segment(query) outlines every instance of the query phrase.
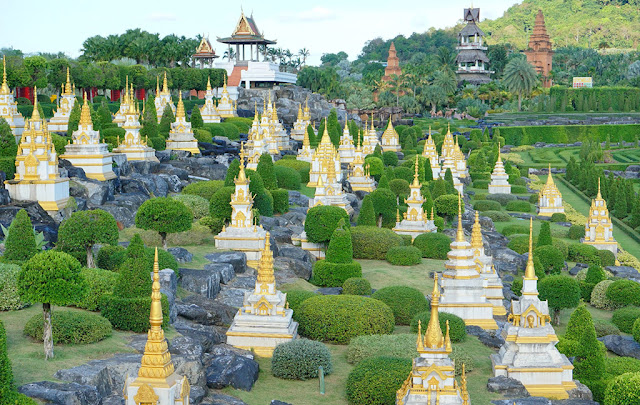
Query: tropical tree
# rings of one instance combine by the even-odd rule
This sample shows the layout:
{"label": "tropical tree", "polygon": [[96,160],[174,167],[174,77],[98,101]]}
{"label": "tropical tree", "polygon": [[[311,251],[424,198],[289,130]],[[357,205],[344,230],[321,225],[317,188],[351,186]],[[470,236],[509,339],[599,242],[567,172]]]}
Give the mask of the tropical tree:
{"label": "tropical tree", "polygon": [[522,99],[523,95],[529,95],[538,83],[538,76],[533,66],[524,58],[513,58],[505,67],[503,77],[503,84],[513,93],[517,93],[518,97],[518,111],[521,111]]}
{"label": "tropical tree", "polygon": [[299,50],[298,54],[302,59],[302,65],[306,65],[306,59],[310,56],[310,52],[307,48],[303,48]]}

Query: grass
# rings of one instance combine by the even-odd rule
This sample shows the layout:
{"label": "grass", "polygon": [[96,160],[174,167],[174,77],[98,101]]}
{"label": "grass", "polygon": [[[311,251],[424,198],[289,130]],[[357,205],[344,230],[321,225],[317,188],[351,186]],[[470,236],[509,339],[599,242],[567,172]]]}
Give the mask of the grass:
{"label": "grass", "polygon": [[422,259],[422,263],[414,266],[394,266],[384,261],[370,260],[357,260],[362,264],[363,277],[369,280],[373,289],[379,289],[387,286],[398,285],[408,286],[416,288],[425,294],[430,294],[433,288],[433,279],[429,278],[429,272],[434,271],[442,271],[444,268],[444,261],[428,259]]}

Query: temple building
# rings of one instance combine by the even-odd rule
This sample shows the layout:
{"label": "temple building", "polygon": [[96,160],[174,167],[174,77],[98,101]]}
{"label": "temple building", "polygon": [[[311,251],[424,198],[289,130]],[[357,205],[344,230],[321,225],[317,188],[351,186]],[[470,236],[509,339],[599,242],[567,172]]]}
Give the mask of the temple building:
{"label": "temple building", "polygon": [[434,221],[433,210],[431,214],[431,219],[428,218],[428,214],[424,212],[423,207],[425,200],[421,193],[421,184],[418,178],[418,157],[416,154],[415,165],[415,169],[413,182],[410,186],[410,193],[409,198],[404,199],[407,206],[407,211],[403,215],[403,220],[399,222],[399,214],[397,219],[396,226],[392,229],[395,233],[403,235],[411,235],[413,241],[419,235],[423,233],[437,231]]}
{"label": "temple building", "polygon": [[355,156],[353,160],[350,164],[350,171],[347,180],[350,184],[352,192],[359,191],[372,192],[376,189],[375,181],[369,174],[368,169],[368,165],[365,165],[361,146],[357,145],[355,148]]}
{"label": "temple building", "polygon": [[308,127],[311,123],[310,111],[308,105],[308,99],[307,99],[303,110],[301,105],[299,105],[297,118],[290,133],[292,139],[298,141],[302,141],[304,137]]}
{"label": "temple building", "polygon": [[344,209],[349,213],[353,212],[353,209],[349,203],[345,194],[342,189],[342,185],[339,181],[338,183],[334,164],[329,163],[328,168],[327,179],[325,183],[322,176],[319,177],[315,192],[314,198],[309,200],[309,208],[310,208],[320,205],[327,205],[336,206]]}
{"label": "temple building", "polygon": [[486,280],[485,293],[486,298],[493,306],[493,316],[500,316],[506,315],[506,310],[503,303],[504,297],[502,281],[496,271],[491,257],[486,255],[485,252],[482,236],[481,223],[480,225],[478,210],[475,213],[475,222],[472,229],[471,246],[477,270],[482,278]]}
{"label": "temple building", "polygon": [[501,158],[500,145],[498,151],[498,158],[495,165],[494,169],[491,175],[491,181],[488,186],[488,190],[489,194],[511,194],[511,186],[508,181],[509,176],[504,169],[504,165]]}
{"label": "temple building", "polygon": [[227,79],[225,76],[223,84],[223,88],[216,108],[219,114],[223,118],[228,118],[237,116],[237,102],[234,102],[231,97],[227,87]]}
{"label": "temple building", "polygon": [[203,35],[194,55],[192,55],[192,63],[194,68],[212,68],[214,67],[213,63],[216,58],[218,58],[208,38]]}
{"label": "temple building", "polygon": [[466,82],[470,84],[477,85],[491,82],[490,75],[495,72],[488,70],[489,60],[485,53],[488,49],[483,42],[485,33],[478,26],[480,19],[480,8],[465,8],[463,18],[466,23],[466,25],[458,35],[460,43],[456,48],[458,52],[456,59],[457,69],[456,73],[459,82]]}
{"label": "temple building", "polygon": [[126,118],[126,114],[129,110],[130,104],[135,104],[135,100],[131,100],[129,96],[129,89],[128,76],[126,76],[126,82],[123,94],[121,95],[120,102],[119,110],[114,114],[114,118],[112,122],[115,123],[121,128],[124,123]]}
{"label": "temple building", "polygon": [[158,251],[156,247],[153,269],[153,278],[151,298],[151,306],[149,320],[150,326],[137,378],[126,376],[123,392],[126,405],[186,405],[190,403],[190,385],[186,376],[177,375],[162,327],[163,319],[161,300],[161,290],[158,259]]}
{"label": "temple building", "polygon": [[550,322],[549,310],[547,301],[541,301],[538,296],[537,279],[533,263],[532,232],[532,218],[530,224],[529,256],[523,281],[522,295],[518,301],[512,300],[507,325],[502,330],[502,336],[506,341],[496,354],[491,355],[492,366],[494,376],[503,376],[515,379],[521,382],[532,396],[539,396],[557,399],[565,399],[569,397],[568,392],[576,387],[572,377],[574,367],[564,354],[560,353],[556,347],[558,339]]}
{"label": "temple building", "polygon": [[82,168],[87,177],[102,181],[113,179],[117,177],[113,171],[113,155],[108,150],[107,144],[100,141],[100,133],[94,130],[86,93],[84,93],[84,100],[81,111],[81,115],[77,130],[72,133],[72,143],[65,146],[65,154],[59,157],[68,160],[73,166]]}
{"label": "temple building", "polygon": [[338,152],[340,157],[340,163],[350,164],[353,160],[355,156],[355,149],[352,137],[350,133],[347,120],[345,123],[343,134],[340,139],[340,144],[338,148]]}
{"label": "temple building", "polygon": [[387,127],[383,133],[381,139],[381,147],[384,152],[388,151],[401,152],[401,147],[398,134],[394,128],[392,124],[391,118],[390,116]]}
{"label": "temple building", "polygon": [[68,129],[68,123],[71,112],[76,102],[75,93],[75,86],[71,85],[69,68],[67,68],[67,74],[66,83],[63,87],[58,107],[48,125],[49,131],[56,132],[66,132]]}
{"label": "temple building", "polygon": [[429,159],[433,176],[433,181],[439,178],[441,168],[440,167],[440,162],[438,153],[433,139],[431,133],[431,127],[429,127],[429,131],[427,140],[425,142],[423,151],[422,156]]}
{"label": "temple building", "polygon": [[253,206],[253,197],[249,189],[250,179],[245,175],[244,150],[244,145],[242,145],[240,155],[240,169],[238,175],[234,180],[235,186],[235,192],[232,194],[230,203],[232,208],[231,220],[228,226],[223,227],[223,230],[219,234],[215,236],[215,247],[218,249],[227,249],[245,252],[248,264],[255,267],[260,259],[263,250],[265,246],[266,231],[260,226],[256,225],[252,210]]}
{"label": "temple building", "polygon": [[238,311],[230,327],[226,333],[227,339],[227,344],[240,348],[253,351],[260,356],[271,357],[275,348],[278,344],[290,341],[297,338],[298,323],[292,320],[293,310],[288,308],[287,295],[276,289],[276,284],[273,265],[273,255],[270,245],[269,233],[266,233],[266,243],[257,268],[257,277],[254,290],[245,293],[242,307]]}
{"label": "temple building", "polygon": [[456,240],[451,243],[451,250],[447,253],[448,260],[445,264],[446,269],[443,274],[442,287],[443,287],[442,302],[439,307],[440,311],[453,314],[463,319],[466,325],[474,325],[486,329],[498,329],[497,323],[493,318],[493,304],[486,299],[486,281],[477,270],[477,266],[474,260],[474,253],[470,243],[466,241],[462,224],[461,198],[459,193],[458,222]]}
{"label": "temple building", "polygon": [[[166,106],[170,107],[174,116],[176,112],[176,108],[171,99],[171,96],[167,81],[167,75],[165,71],[164,75],[162,89],[160,89],[159,84],[159,79],[157,79],[156,93],[154,103],[155,105],[158,123],[160,122]],[[130,100],[135,103],[135,98],[132,96],[130,96]]]}
{"label": "temple building", "polygon": [[218,111],[214,101],[214,96],[209,77],[205,94],[205,104],[200,108],[200,112],[204,123],[221,123],[221,118],[220,114]]}
{"label": "temple building", "polygon": [[14,101],[14,97],[7,83],[6,62],[5,56],[3,54],[3,80],[0,89],[0,118],[3,118],[9,125],[13,134],[16,138],[16,142],[18,142],[23,131],[25,122],[24,117],[17,111],[17,102]]}
{"label": "temple building", "polygon": [[327,177],[329,170],[329,165],[334,165],[334,169],[336,174],[336,181],[341,184],[342,180],[342,174],[339,156],[336,159],[337,152],[330,139],[327,129],[326,122],[325,124],[324,133],[318,146],[314,152],[311,163],[308,187],[317,187],[319,177],[322,177],[325,184],[328,182]]}
{"label": "temple building", "polygon": [[[457,177],[461,178],[465,178],[469,175],[466,163],[466,159],[458,143],[457,138],[454,138],[450,130],[450,124],[449,126],[441,148],[440,161],[444,163],[449,157],[452,161],[457,173]],[[446,167],[442,167],[442,172],[446,171]],[[443,177],[443,173],[439,174]]]}
{"label": "temple building", "polygon": [[416,348],[419,356],[413,360],[412,369],[408,377],[396,394],[396,405],[471,405],[467,388],[465,368],[462,364],[461,384],[459,386],[455,378],[455,365],[449,356],[452,351],[448,320],[446,324],[446,334],[443,335],[439,320],[439,313],[440,289],[438,285],[438,274],[434,273],[434,285],[431,302],[431,313],[426,332],[423,337],[421,322],[419,320]]}
{"label": "temple building", "polygon": [[168,138],[166,141],[166,150],[179,150],[191,152],[193,154],[200,154],[200,151],[198,147],[198,142],[195,138],[192,130],[191,123],[186,121],[185,109],[181,94],[180,92],[175,122],[171,123],[171,127]]}
{"label": "temple building", "polygon": [[32,117],[26,122],[17,151],[16,162],[15,160],[16,171],[14,179],[5,181],[5,185],[12,200],[27,201],[36,201],[45,211],[57,211],[65,207],[69,198],[69,179],[60,177],[58,166],[58,159],[51,136],[47,126],[46,119],[40,117],[37,107],[37,88],[34,88],[34,107]]}
{"label": "temple building", "polygon": [[562,196],[554,182],[552,176],[550,163],[549,165],[547,181],[543,188],[539,191],[538,206],[538,215],[543,216],[551,216],[555,213],[564,213],[564,210]]}
{"label": "temple building", "polygon": [[535,20],[533,32],[530,37],[528,47],[524,52],[529,63],[533,65],[537,73],[541,75],[543,87],[548,88],[552,87],[552,81],[550,75],[552,68],[553,51],[551,41],[546,29],[544,17],[542,10],[538,10]]}
{"label": "temple building", "polygon": [[[125,137],[122,143],[120,143],[119,135],[117,140],[118,144],[117,148],[113,148],[113,153],[121,153],[126,155],[128,161],[137,161],[135,160],[145,161],[160,162],[155,155],[155,150],[147,145],[147,139],[143,140],[140,134],[142,126],[139,121],[140,114],[138,104],[132,101],[129,105],[129,109],[125,114],[125,121],[121,127],[125,130]],[[133,84],[130,89],[129,99],[134,100]]]}
{"label": "temple building", "polygon": [[592,200],[589,215],[585,227],[585,236],[581,241],[582,243],[594,246],[599,250],[610,250],[617,258],[618,252],[617,243],[613,236],[613,228],[607,207],[607,203],[602,197],[600,187],[600,179],[598,179],[598,192],[596,198]]}
{"label": "temple building", "polygon": [[[366,132],[365,132],[365,136],[368,137],[369,145],[372,154],[376,147],[380,142],[376,131],[374,127],[373,116],[372,116],[371,120],[371,124],[369,130]],[[365,131],[366,131],[366,122],[365,124]],[[368,154],[370,153],[364,153],[366,154],[364,155]]]}

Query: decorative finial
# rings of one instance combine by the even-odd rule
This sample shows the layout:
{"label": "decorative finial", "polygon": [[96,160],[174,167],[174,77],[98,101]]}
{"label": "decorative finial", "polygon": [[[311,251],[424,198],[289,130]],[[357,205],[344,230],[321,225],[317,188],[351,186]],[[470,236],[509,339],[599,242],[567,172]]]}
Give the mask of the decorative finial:
{"label": "decorative finial", "polygon": [[4,54],[3,56],[3,81],[0,90],[0,94],[6,95],[10,93],[10,90],[7,83],[7,75],[6,62],[6,58]]}
{"label": "decorative finial", "polygon": [[208,76],[207,89],[206,87],[207,92],[210,92],[212,90],[210,82],[210,76]]}
{"label": "decorative finial", "polygon": [[[32,121],[39,120],[41,118],[38,110],[37,99],[37,86],[34,86],[34,99],[33,110],[31,119]],[[32,139],[34,138],[32,137],[31,137]]]}
{"label": "decorative finial", "polygon": [[180,118],[185,119],[185,111],[184,104],[182,98],[181,91],[178,91],[179,95],[179,99],[177,109],[176,117],[176,121]]}
{"label": "decorative finial", "polygon": [[458,225],[456,238],[456,242],[464,242],[465,240],[464,235],[464,231],[462,225],[462,215],[461,202],[462,198],[461,197],[461,193],[458,193]]}
{"label": "decorative finial", "polygon": [[524,279],[537,279],[535,274],[535,270],[533,260],[533,233],[532,218],[530,218],[529,242],[529,249],[528,258],[525,271]]}
{"label": "decorative finial", "polygon": [[90,109],[87,100],[87,94],[88,93],[84,92],[84,99],[81,111],[81,115],[79,125],[83,127],[87,127],[91,125],[92,125],[92,121],[90,113]]}
{"label": "decorative finial", "polygon": [[425,348],[430,349],[438,349],[444,347],[444,341],[441,328],[440,327],[438,312],[440,293],[438,283],[438,274],[434,272],[434,285],[432,294],[430,319],[428,325],[427,330],[425,334],[424,341]]}
{"label": "decorative finial", "polygon": [[416,343],[418,352],[419,351],[422,350],[424,350],[424,345],[422,336],[421,321],[422,320],[419,320],[418,325],[418,330],[417,343]]}

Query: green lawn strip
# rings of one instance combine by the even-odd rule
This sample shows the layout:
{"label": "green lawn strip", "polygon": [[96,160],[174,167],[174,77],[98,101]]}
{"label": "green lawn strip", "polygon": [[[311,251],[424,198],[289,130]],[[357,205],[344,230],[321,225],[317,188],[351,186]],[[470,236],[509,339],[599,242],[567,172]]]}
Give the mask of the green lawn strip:
{"label": "green lawn strip", "polygon": [[426,295],[430,294],[433,288],[433,279],[429,278],[429,272],[434,271],[440,272],[444,271],[444,261],[423,258],[421,264],[413,266],[393,266],[385,261],[369,260],[358,260],[362,266],[363,277],[369,280],[373,289],[378,289],[389,286],[396,286],[400,285],[413,287],[421,291]]}
{"label": "green lawn strip", "polygon": [[302,188],[299,190],[301,194],[305,195],[308,197],[313,198],[315,195],[315,188],[311,187],[307,187],[306,184],[304,184],[300,187]]}

